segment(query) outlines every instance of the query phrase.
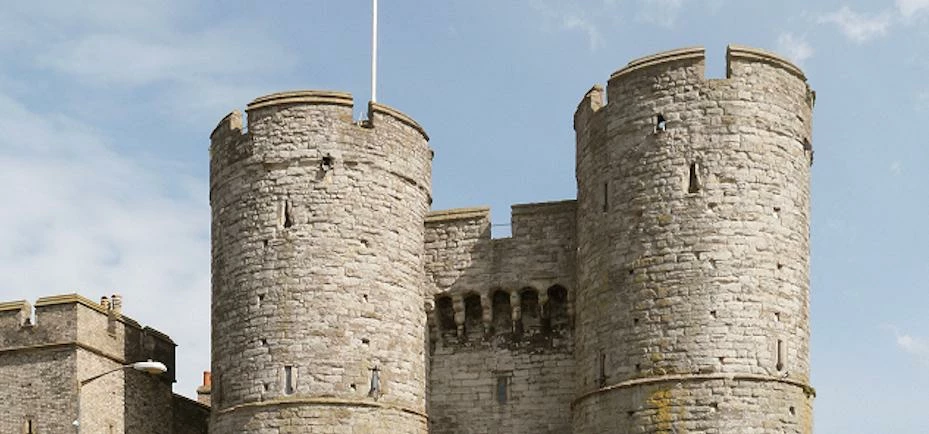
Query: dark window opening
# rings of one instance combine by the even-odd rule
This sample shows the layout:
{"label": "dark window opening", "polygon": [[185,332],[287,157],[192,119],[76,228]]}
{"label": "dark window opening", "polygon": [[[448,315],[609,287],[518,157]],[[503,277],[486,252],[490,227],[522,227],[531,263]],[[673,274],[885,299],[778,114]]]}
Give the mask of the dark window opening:
{"label": "dark window opening", "polygon": [[293,367],[289,365],[284,366],[284,373],[285,381],[284,394],[289,395],[294,393]]}
{"label": "dark window opening", "polygon": [[449,297],[445,296],[439,298],[436,303],[437,316],[439,327],[441,331],[456,331],[457,328],[454,316],[455,316],[453,305],[453,300]]}
{"label": "dark window opening", "polygon": [[35,434],[35,429],[34,422],[32,418],[28,418],[25,423],[24,426],[24,433],[27,434]]}
{"label": "dark window opening", "polygon": [[284,208],[284,212],[283,227],[288,228],[292,227],[294,223],[292,212],[292,205],[289,201],[285,201]]}
{"label": "dark window opening", "polygon": [[609,207],[609,183],[605,182],[603,186],[602,211],[603,212],[607,212]]}
{"label": "dark window opening", "polygon": [[539,307],[539,301],[538,292],[530,287],[522,291],[520,295],[521,319],[522,328],[523,332],[530,332],[530,334],[537,332],[541,325],[541,321]]}
{"label": "dark window opening", "polygon": [[510,300],[510,296],[506,291],[498,290],[493,293],[492,304],[492,319],[494,332],[498,334],[512,332],[512,310]]}
{"label": "dark window opening", "polygon": [[700,186],[698,170],[698,164],[695,162],[691,162],[689,169],[689,174],[688,193],[696,193],[700,191]]}
{"label": "dark window opening", "polygon": [[378,366],[371,369],[370,390],[369,388],[368,396],[373,398],[376,400],[381,396],[380,383],[380,370]]}
{"label": "dark window opening", "polygon": [[779,339],[777,342],[777,360],[776,367],[777,371],[783,371],[785,366],[786,352],[786,346],[784,341]]}
{"label": "dark window opening", "polygon": [[598,357],[599,364],[598,375],[598,381],[599,387],[605,387],[607,378],[606,373],[606,355],[603,350],[600,349]]}
{"label": "dark window opening", "polygon": [[550,327],[554,331],[560,331],[567,330],[570,322],[568,311],[567,289],[559,285],[551,286],[547,291],[548,298],[547,307],[547,311]]}
{"label": "dark window opening", "polygon": [[473,293],[465,297],[464,301],[465,307],[465,335],[468,340],[479,340],[483,334],[483,324],[482,320],[483,312],[480,295]]}
{"label": "dark window opening", "polygon": [[321,169],[326,172],[333,169],[334,159],[330,154],[326,154],[321,160]]}
{"label": "dark window opening", "polygon": [[502,405],[507,403],[508,399],[508,388],[509,376],[498,376],[496,386],[496,397],[498,404]]}
{"label": "dark window opening", "polygon": [[656,124],[655,131],[658,132],[666,131],[666,120],[664,116],[660,113],[656,115]]}

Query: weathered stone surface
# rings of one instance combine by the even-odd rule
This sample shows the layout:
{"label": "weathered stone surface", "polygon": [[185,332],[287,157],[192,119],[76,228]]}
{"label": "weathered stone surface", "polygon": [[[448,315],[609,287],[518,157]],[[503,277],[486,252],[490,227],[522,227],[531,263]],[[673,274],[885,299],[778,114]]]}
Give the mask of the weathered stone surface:
{"label": "weathered stone surface", "polygon": [[[166,335],[148,327],[143,327],[119,311],[118,307],[100,304],[74,294],[40,298],[36,303],[34,315],[28,302],[0,303],[0,385],[0,433],[27,433],[30,425],[35,433],[77,432],[73,422],[78,420],[82,433],[120,433],[147,434],[206,433],[208,408],[195,403],[183,411],[183,418],[172,403],[171,385],[174,380],[174,344]],[[169,368],[166,373],[156,376],[124,368],[128,364],[149,359],[161,361]]]}
{"label": "weathered stone surface", "polygon": [[[351,432],[352,427],[372,432],[425,432],[425,313],[423,309],[423,222],[430,203],[431,152],[422,129],[406,116],[381,105],[372,105],[368,122],[352,122],[352,96],[343,93],[306,91],[276,94],[258,98],[248,106],[248,132],[242,131],[241,117],[236,113],[223,120],[211,136],[211,202],[213,214],[213,354],[212,433]],[[379,384],[372,389],[375,374]]]}
{"label": "weathered stone surface", "polygon": [[[738,432],[810,432],[809,357],[809,182],[812,93],[800,71],[783,60],[757,50],[729,47],[727,79],[705,80],[703,49],[678,50],[634,62],[612,75],[607,88],[608,103],[602,102],[602,90],[596,87],[583,99],[575,117],[578,146],[578,289],[576,297],[576,372],[575,433],[601,433],[606,426],[650,432],[734,432],[727,423],[738,419]],[[754,381],[704,380],[710,374],[733,378],[752,376]],[[673,382],[630,384],[629,380],[658,380],[675,375]],[[659,114],[667,123],[658,126]]]}

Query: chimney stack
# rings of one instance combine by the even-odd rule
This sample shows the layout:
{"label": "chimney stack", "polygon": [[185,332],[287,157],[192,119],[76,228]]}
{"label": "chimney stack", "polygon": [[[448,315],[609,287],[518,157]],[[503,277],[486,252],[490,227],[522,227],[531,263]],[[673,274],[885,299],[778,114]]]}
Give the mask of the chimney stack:
{"label": "chimney stack", "polygon": [[117,294],[113,294],[110,299],[111,310],[112,310],[114,314],[121,314],[122,302],[121,295]]}
{"label": "chimney stack", "polygon": [[211,371],[203,371],[203,384],[197,388],[197,401],[207,406],[211,405]]}

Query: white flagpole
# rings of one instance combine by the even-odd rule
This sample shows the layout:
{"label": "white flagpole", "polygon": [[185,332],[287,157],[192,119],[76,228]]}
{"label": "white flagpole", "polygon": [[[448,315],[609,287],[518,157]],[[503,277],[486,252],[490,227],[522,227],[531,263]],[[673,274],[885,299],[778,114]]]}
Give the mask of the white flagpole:
{"label": "white flagpole", "polygon": [[373,0],[372,9],[372,52],[371,75],[371,102],[376,102],[377,88],[377,27],[378,17],[377,6],[378,2],[377,0]]}

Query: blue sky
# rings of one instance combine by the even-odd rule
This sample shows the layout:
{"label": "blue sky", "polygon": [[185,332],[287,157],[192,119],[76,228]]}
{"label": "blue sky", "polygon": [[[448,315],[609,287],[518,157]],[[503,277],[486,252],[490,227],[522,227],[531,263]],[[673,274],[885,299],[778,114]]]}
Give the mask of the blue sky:
{"label": "blue sky", "polygon": [[[814,114],[812,328],[813,378],[817,432],[926,434],[929,421],[929,287],[929,134],[929,0],[866,1],[606,0],[451,0],[434,2],[382,1],[378,100],[416,118],[430,134],[436,154],[433,174],[435,208],[491,205],[495,223],[508,224],[510,204],[574,198],[572,112],[585,91],[633,58],[672,48],[699,45],[707,47],[710,77],[723,77],[725,44],[735,43],[769,49],[792,59],[804,69],[818,95]],[[369,96],[369,1],[196,2],[181,0],[87,0],[80,2],[5,2],[0,19],[0,178],[0,301],[77,291],[93,299],[119,290],[128,315],[170,334],[178,342],[179,392],[190,396],[209,364],[209,278],[208,135],[220,118],[259,95],[286,89],[332,89],[354,92],[359,116]]]}

